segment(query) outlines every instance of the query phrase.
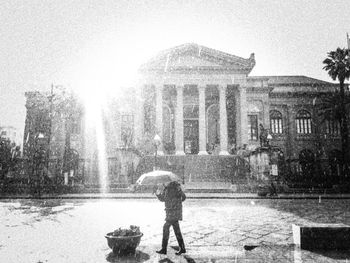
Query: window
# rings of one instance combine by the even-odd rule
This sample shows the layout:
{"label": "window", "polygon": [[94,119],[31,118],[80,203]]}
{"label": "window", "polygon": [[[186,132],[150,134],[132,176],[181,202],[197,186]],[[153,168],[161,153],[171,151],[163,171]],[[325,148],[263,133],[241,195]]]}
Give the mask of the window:
{"label": "window", "polygon": [[277,134],[281,134],[283,133],[282,120],[282,114],[278,111],[275,110],[270,112],[270,129],[272,133]]}
{"label": "window", "polygon": [[124,147],[128,147],[132,144],[133,140],[133,134],[134,120],[133,115],[129,114],[122,114],[121,117],[121,140],[123,144]]}
{"label": "window", "polygon": [[311,134],[311,117],[310,113],[304,110],[302,110],[298,112],[296,118],[296,123],[297,133],[300,134]]}
{"label": "window", "polygon": [[150,133],[153,131],[155,124],[155,110],[153,106],[148,104],[145,104],[144,107],[144,128],[145,132]]}
{"label": "window", "polygon": [[258,116],[256,115],[248,115],[248,136],[250,140],[258,141]]}
{"label": "window", "polygon": [[73,117],[71,124],[71,133],[74,134],[80,134],[81,130],[81,123],[80,118],[76,118],[78,117],[74,118]]}
{"label": "window", "polygon": [[326,134],[339,135],[340,135],[340,124],[338,120],[330,119],[326,119],[326,123],[325,121],[326,127]]}

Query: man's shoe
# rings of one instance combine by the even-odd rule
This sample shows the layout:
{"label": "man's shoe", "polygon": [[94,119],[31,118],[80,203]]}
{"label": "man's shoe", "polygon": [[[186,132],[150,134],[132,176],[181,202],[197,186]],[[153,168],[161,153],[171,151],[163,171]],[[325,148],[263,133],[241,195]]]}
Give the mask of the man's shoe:
{"label": "man's shoe", "polygon": [[167,254],[167,251],[163,249],[159,250],[155,252],[159,254],[165,254],[163,255]]}
{"label": "man's shoe", "polygon": [[174,254],[179,255],[180,255],[184,253],[186,253],[186,249],[182,248],[184,249],[181,249],[177,252]]}

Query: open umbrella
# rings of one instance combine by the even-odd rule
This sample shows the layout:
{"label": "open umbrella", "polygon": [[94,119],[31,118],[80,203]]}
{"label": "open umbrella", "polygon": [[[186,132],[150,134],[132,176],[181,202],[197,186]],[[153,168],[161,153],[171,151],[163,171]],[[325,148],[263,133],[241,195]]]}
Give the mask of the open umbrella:
{"label": "open umbrella", "polygon": [[157,170],[158,171],[154,171],[141,175],[140,177],[136,182],[136,184],[141,185],[151,185],[166,184],[171,182],[174,181],[180,182],[181,181],[179,177],[175,174],[171,172],[167,171]]}

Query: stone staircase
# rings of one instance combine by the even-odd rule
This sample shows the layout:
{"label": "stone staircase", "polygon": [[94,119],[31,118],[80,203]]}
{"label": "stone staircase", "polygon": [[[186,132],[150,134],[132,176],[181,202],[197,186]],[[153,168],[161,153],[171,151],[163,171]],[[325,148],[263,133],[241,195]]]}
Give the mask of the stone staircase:
{"label": "stone staircase", "polygon": [[186,183],[184,186],[186,192],[193,193],[232,193],[232,185],[231,183],[221,182],[210,183],[206,182],[196,182],[194,183]]}
{"label": "stone staircase", "polygon": [[[171,171],[180,176],[185,183],[204,183],[208,182],[215,183],[228,183],[233,184],[244,181],[247,175],[248,169],[243,159],[238,156],[230,155],[226,156],[210,155],[189,155],[183,156],[166,155],[162,156],[158,156],[156,162],[158,169]],[[140,161],[137,171],[137,175],[136,177],[142,174],[153,170],[155,162],[154,156],[145,156]]]}

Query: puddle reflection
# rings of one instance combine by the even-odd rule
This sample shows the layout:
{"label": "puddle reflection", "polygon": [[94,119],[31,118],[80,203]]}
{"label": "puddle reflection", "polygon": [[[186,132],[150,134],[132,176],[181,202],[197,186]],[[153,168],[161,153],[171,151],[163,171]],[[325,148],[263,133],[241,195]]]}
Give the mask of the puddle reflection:
{"label": "puddle reflection", "polygon": [[135,254],[123,256],[120,256],[116,255],[112,252],[109,253],[106,258],[107,261],[110,262],[115,263],[113,262],[128,263],[139,263],[147,261],[151,258],[150,257],[147,253],[145,253],[139,250],[136,250]]}

